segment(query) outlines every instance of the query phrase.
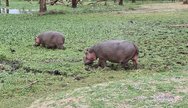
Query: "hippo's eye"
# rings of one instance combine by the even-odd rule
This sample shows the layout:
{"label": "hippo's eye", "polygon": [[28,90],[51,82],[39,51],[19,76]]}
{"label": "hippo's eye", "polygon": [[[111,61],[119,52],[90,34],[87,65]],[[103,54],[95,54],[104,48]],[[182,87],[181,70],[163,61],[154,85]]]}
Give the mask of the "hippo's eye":
{"label": "hippo's eye", "polygon": [[88,55],[88,51],[86,51],[85,54]]}

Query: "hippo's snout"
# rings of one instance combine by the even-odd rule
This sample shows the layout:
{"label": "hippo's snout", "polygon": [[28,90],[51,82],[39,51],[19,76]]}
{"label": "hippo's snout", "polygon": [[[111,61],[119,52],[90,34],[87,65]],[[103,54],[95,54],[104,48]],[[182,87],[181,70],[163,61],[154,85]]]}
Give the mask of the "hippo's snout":
{"label": "hippo's snout", "polygon": [[85,65],[92,65],[93,63],[93,61],[89,60],[85,57],[83,58],[84,64]]}

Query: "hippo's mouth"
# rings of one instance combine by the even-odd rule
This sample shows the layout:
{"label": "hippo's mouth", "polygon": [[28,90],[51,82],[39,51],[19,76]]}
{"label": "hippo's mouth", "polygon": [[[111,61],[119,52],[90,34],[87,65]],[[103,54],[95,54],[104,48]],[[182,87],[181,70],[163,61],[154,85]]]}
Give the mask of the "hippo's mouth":
{"label": "hippo's mouth", "polygon": [[32,45],[36,47],[39,46],[39,44],[35,44],[37,43],[34,44]]}
{"label": "hippo's mouth", "polygon": [[83,64],[88,65],[92,65],[94,63],[92,62],[86,62]]}

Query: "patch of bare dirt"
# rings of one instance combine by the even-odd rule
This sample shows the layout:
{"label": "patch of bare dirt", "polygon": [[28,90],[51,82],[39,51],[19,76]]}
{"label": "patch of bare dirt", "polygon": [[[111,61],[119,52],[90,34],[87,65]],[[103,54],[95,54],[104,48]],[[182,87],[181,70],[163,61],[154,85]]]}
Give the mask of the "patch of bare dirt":
{"label": "patch of bare dirt", "polygon": [[188,86],[180,86],[176,88],[176,91],[179,93],[183,93],[188,94]]}
{"label": "patch of bare dirt", "polygon": [[184,5],[182,2],[179,2],[175,3],[167,3],[153,4],[146,5],[142,6],[143,8],[157,10],[175,10],[188,9],[188,5]]}
{"label": "patch of bare dirt", "polygon": [[162,93],[158,93],[153,96],[154,100],[159,103],[167,102],[172,104],[177,102],[178,101],[182,99],[180,96],[174,96],[173,94],[169,93],[164,93],[160,92]]}
{"label": "patch of bare dirt", "polygon": [[145,96],[138,96],[133,99],[135,100],[142,100],[142,101],[148,98]]}
{"label": "patch of bare dirt", "polygon": [[116,108],[132,108],[132,106],[127,103],[129,102],[123,102],[121,103],[116,105]]}
{"label": "patch of bare dirt", "polygon": [[22,63],[20,61],[12,60],[8,60],[4,59],[6,60],[0,60],[0,71],[5,70],[5,71],[9,71],[13,72],[17,70],[22,67]]}
{"label": "patch of bare dirt", "polygon": [[41,100],[41,99],[35,101],[27,108],[54,108],[58,106],[62,106],[64,108],[74,108],[74,107],[70,105],[72,104],[78,104],[80,105],[78,105],[77,108],[89,108],[89,106],[85,105],[81,105],[80,104],[79,103],[84,100],[81,100],[84,98],[82,97],[76,97],[78,98],[74,97],[70,97],[68,98],[57,100],[56,101],[51,99],[46,99],[42,101]]}
{"label": "patch of bare dirt", "polygon": [[188,10],[188,5],[186,5],[181,2],[178,2],[174,3],[165,3],[151,4],[142,5],[140,8],[130,11],[126,12],[127,13],[141,13],[156,12],[164,12],[175,11]]}
{"label": "patch of bare dirt", "polygon": [[40,101],[43,99],[39,99],[35,101],[27,108],[52,108],[54,107],[50,106],[52,104],[56,102],[52,100],[50,100]]}
{"label": "patch of bare dirt", "polygon": [[69,98],[59,100],[58,102],[60,105],[64,105],[68,104],[68,105],[72,103],[79,103],[83,97],[79,97],[77,98],[73,97],[69,97]]}

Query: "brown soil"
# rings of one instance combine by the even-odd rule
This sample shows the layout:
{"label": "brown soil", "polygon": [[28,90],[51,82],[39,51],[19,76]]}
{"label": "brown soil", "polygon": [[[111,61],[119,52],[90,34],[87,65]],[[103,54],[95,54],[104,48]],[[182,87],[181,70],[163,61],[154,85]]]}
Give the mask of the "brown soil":
{"label": "brown soil", "polygon": [[180,100],[181,100],[181,97],[179,96],[174,96],[173,94],[169,93],[164,93],[160,92],[162,93],[158,93],[154,95],[154,100],[158,102],[159,103],[167,102],[171,104],[175,103]]}
{"label": "brown soil", "polygon": [[181,2],[177,2],[175,3],[165,3],[151,4],[147,4],[143,5],[139,8],[131,11],[125,12],[128,13],[140,13],[155,12],[164,12],[175,11],[188,10],[188,5],[184,4]]}

